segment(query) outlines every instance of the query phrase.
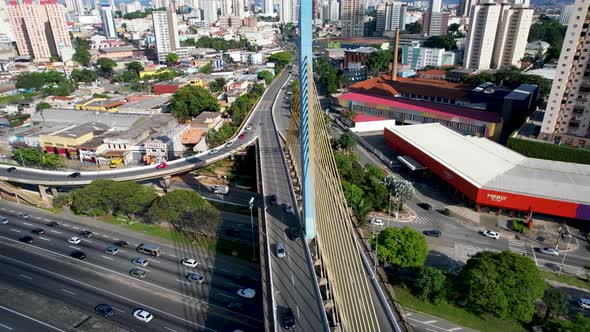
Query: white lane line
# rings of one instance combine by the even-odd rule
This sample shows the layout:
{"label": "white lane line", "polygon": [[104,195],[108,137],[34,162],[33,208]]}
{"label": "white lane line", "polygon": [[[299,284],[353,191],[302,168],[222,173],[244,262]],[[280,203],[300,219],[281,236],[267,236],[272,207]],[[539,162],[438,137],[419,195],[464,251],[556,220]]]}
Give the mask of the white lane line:
{"label": "white lane line", "polygon": [[50,230],[50,232],[58,234],[62,234],[62,232],[53,230]]}
{"label": "white lane line", "polygon": [[12,331],[13,329],[13,328],[3,324],[0,324],[0,327],[2,327],[8,330]]}
{"label": "white lane line", "polygon": [[463,329],[460,327],[456,327],[454,328],[448,329],[447,331],[451,332]]}
{"label": "white lane line", "polygon": [[151,259],[148,261],[154,262],[160,264],[161,264],[161,262],[157,260]]}
{"label": "white lane line", "polygon": [[235,299],[236,297],[220,293],[217,293],[218,295],[229,298]]}
{"label": "white lane line", "polygon": [[93,241],[85,239],[81,239],[81,240],[89,243],[93,243]]}
{"label": "white lane line", "polygon": [[119,241],[119,239],[114,237],[113,236],[113,240],[118,241]]}
{"label": "white lane line", "polygon": [[112,307],[114,310],[124,313],[125,311],[115,307]]}
{"label": "white lane line", "polygon": [[211,269],[215,269],[215,267],[211,265],[206,265]]}
{"label": "white lane line", "polygon": [[12,210],[10,210],[8,211],[14,213],[16,211]]}
{"label": "white lane line", "polygon": [[41,220],[42,218],[37,216],[33,216],[33,218]]}
{"label": "white lane line", "polygon": [[432,324],[438,321],[436,320],[431,320],[422,322],[424,324]]}
{"label": "white lane line", "polygon": [[50,239],[43,237],[39,236],[39,240],[40,239],[48,241],[52,241]]}
{"label": "white lane line", "polygon": [[12,229],[12,228],[9,230],[16,232],[21,233],[21,231],[16,229]]}
{"label": "white lane line", "polygon": [[45,218],[42,220],[49,222],[50,220],[46,218]]}
{"label": "white lane line", "polygon": [[436,330],[428,328],[425,328],[426,331],[433,332],[438,332]]}
{"label": "white lane line", "polygon": [[299,306],[298,305],[296,306],[298,318],[301,319],[300,310]]}
{"label": "white lane line", "polygon": [[235,286],[239,288],[242,288],[242,286],[234,283],[229,282],[228,284]]}
{"label": "white lane line", "polygon": [[166,254],[172,257],[177,258],[177,256],[173,254]]}
{"label": "white lane line", "polygon": [[75,229],[79,229],[79,227],[73,226],[71,226]]}
{"label": "white lane line", "polygon": [[294,284],[294,276],[292,274],[291,278],[293,286]]}
{"label": "white lane line", "polygon": [[106,238],[111,238],[108,236],[103,234],[102,236]]}
{"label": "white lane line", "polygon": [[38,320],[34,318],[18,312],[11,309],[7,308],[3,306],[0,306],[0,309],[2,309],[12,313],[28,319],[37,323],[43,325],[56,331],[62,332],[66,332],[66,331],[53,326],[46,323]]}
{"label": "white lane line", "polygon": [[23,223],[28,226],[34,226],[32,224],[25,222]]}
{"label": "white lane line", "polygon": [[2,210],[6,211],[8,209],[4,208],[0,208]]}
{"label": "white lane line", "polygon": [[176,281],[182,283],[191,285],[189,284],[191,283],[183,280],[177,279],[176,279]]}
{"label": "white lane line", "polygon": [[18,275],[20,276],[27,279],[31,280],[32,278],[28,276],[21,274]]}
{"label": "white lane line", "polygon": [[101,256],[101,257],[109,260],[114,261],[114,259],[110,257],[102,255]]}
{"label": "white lane line", "polygon": [[168,327],[164,326],[164,330],[165,329],[172,332],[177,332],[177,331]]}
{"label": "white lane line", "polygon": [[61,289],[62,291],[68,293],[72,295],[76,295],[76,293],[70,291],[65,289]]}
{"label": "white lane line", "polygon": [[66,227],[72,227],[70,225],[66,224],[61,224]]}
{"label": "white lane line", "polygon": [[80,250],[80,248],[78,247],[70,246],[68,247],[72,248],[76,250]]}
{"label": "white lane line", "polygon": [[102,235],[100,233],[96,232],[93,233],[98,236],[98,235]]}

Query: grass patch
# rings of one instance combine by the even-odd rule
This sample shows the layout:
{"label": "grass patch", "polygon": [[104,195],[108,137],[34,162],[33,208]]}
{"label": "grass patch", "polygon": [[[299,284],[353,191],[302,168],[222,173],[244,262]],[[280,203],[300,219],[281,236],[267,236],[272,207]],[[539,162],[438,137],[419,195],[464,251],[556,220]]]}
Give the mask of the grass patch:
{"label": "grass patch", "polygon": [[523,332],[527,331],[523,326],[512,320],[503,320],[493,317],[480,317],[462,308],[444,301],[436,305],[429,302],[425,302],[411,294],[408,289],[400,286],[394,286],[397,301],[404,307],[409,308],[438,317],[443,318],[454,323],[483,331]]}
{"label": "grass patch", "polygon": [[590,290],[590,282],[579,278],[579,277],[562,274],[559,277],[556,273],[548,271],[541,271],[541,273],[545,279],[547,279],[555,281],[573,286],[583,288]]}

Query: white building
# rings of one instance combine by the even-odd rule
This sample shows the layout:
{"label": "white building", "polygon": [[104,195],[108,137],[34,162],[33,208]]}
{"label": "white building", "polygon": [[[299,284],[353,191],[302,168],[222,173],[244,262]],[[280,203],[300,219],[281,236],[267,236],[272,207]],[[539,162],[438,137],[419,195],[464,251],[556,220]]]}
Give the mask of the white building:
{"label": "white building", "polygon": [[364,28],[364,8],[362,0],[341,0],[341,11],[342,33],[342,37],[348,38],[361,37],[363,36]]}
{"label": "white building", "polygon": [[217,1],[215,0],[202,0],[203,10],[203,20],[209,24],[210,26],[214,24],[214,23],[218,21],[218,10]]}
{"label": "white building", "polygon": [[178,27],[176,13],[172,11],[172,9],[168,7],[165,11],[155,11],[152,13],[152,17],[156,42],[156,49],[158,56],[158,62],[165,62],[166,56],[170,53],[178,53],[177,50],[180,49],[180,45],[178,33]]}
{"label": "white building", "polygon": [[293,0],[281,0],[280,5],[280,22],[284,23],[295,22],[293,12],[294,8],[293,4]]}
{"label": "white building", "polygon": [[232,16],[236,16],[242,19],[245,17],[244,2],[244,0],[232,0]]}
{"label": "white building", "polygon": [[103,33],[105,37],[110,38],[116,38],[117,34],[115,26],[113,8],[108,4],[102,3],[100,10],[100,14],[102,25]]}
{"label": "white building", "polygon": [[376,32],[380,35],[382,35],[384,31],[394,31],[398,29],[401,31],[405,29],[405,24],[407,8],[407,4],[400,2],[386,2],[381,4],[377,7],[376,26]]}
{"label": "white building", "polygon": [[455,53],[451,51],[447,51],[443,48],[439,49],[435,48],[430,48],[420,47],[415,67],[411,69],[422,69],[428,66],[440,67],[445,66],[450,66],[455,64]]}
{"label": "white building", "polygon": [[337,0],[328,0],[329,12],[329,16],[328,20],[332,22],[336,22],[340,20],[340,2]]}
{"label": "white building", "polygon": [[556,74],[552,86],[545,112],[539,138],[554,143],[586,148],[590,147],[590,52],[588,48],[590,37],[585,31],[590,23],[590,0],[576,0],[573,6],[574,15],[570,19],[561,52]]}
{"label": "white building", "polygon": [[562,6],[561,11],[559,18],[559,22],[564,25],[568,25],[568,24],[574,8],[574,5],[572,4],[568,5],[566,5]]}
{"label": "white building", "polygon": [[264,5],[264,14],[267,15],[273,15],[273,0],[265,0],[263,1]]}

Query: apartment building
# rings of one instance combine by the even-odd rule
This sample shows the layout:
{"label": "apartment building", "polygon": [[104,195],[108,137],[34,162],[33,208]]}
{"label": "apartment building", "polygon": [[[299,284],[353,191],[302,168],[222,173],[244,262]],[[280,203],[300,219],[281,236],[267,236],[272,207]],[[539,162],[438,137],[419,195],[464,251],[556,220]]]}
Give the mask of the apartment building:
{"label": "apartment building", "polygon": [[342,0],[341,7],[342,37],[347,38],[362,37],[364,30],[364,2],[361,0]]}
{"label": "apartment building", "polygon": [[152,13],[152,17],[156,42],[156,49],[158,56],[158,62],[165,62],[166,56],[170,53],[177,53],[177,50],[180,49],[180,43],[178,33],[178,26],[176,14],[169,7],[164,11],[155,11]]}
{"label": "apartment building", "polygon": [[382,3],[377,7],[376,18],[376,33],[382,36],[384,31],[394,31],[398,29],[401,31],[405,29],[405,24],[407,8],[407,4],[405,3],[394,1],[396,2],[388,2]]}

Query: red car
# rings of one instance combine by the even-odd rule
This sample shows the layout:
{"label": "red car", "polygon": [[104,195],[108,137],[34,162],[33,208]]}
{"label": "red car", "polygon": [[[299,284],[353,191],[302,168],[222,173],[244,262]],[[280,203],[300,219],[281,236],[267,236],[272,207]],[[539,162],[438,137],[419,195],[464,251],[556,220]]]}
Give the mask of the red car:
{"label": "red car", "polygon": [[156,167],[156,169],[163,169],[169,166],[167,164],[166,162],[163,162],[159,164]]}
{"label": "red car", "polygon": [[239,139],[243,139],[245,136],[243,133],[238,136]]}

